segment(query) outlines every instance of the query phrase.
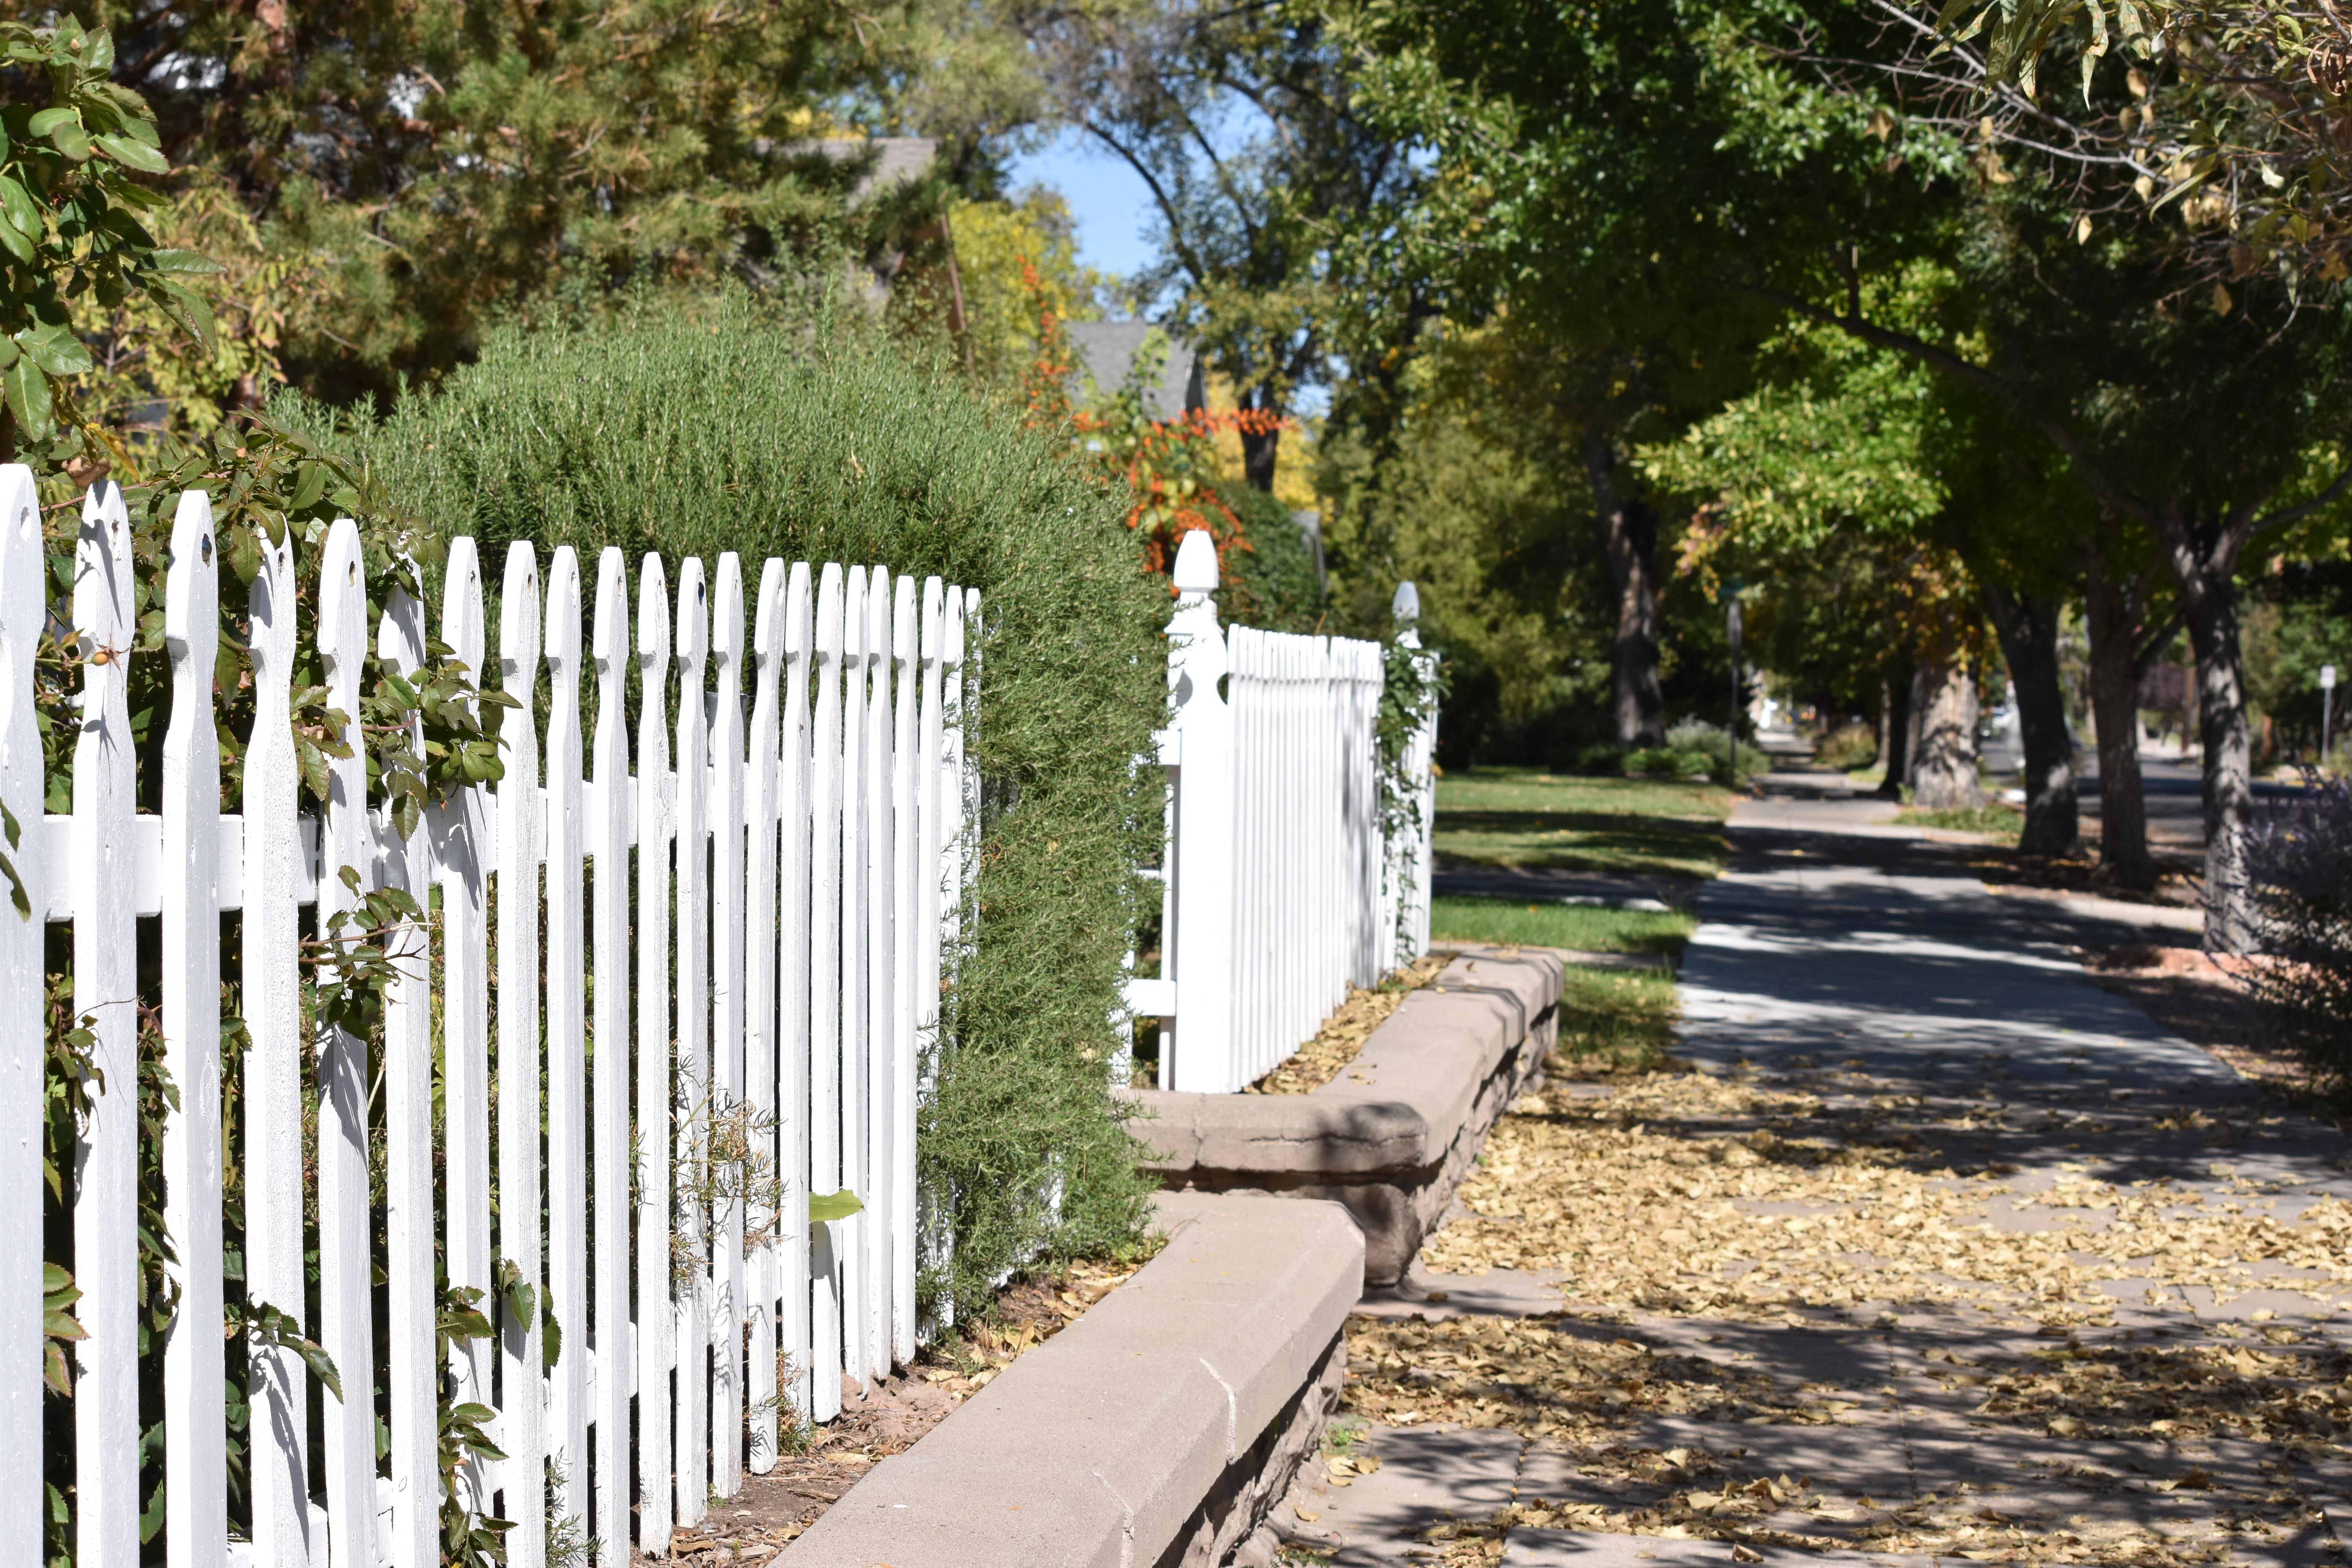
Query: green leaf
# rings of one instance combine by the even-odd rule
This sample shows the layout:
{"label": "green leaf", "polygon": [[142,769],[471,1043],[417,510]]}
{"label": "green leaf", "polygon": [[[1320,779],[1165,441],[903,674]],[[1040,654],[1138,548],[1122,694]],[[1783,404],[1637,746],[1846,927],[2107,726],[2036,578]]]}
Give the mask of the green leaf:
{"label": "green leaf", "polygon": [[0,214],[0,244],[20,261],[28,264],[34,262],[36,252],[34,240],[24,235],[13,223],[6,220],[5,214]]}
{"label": "green leaf", "polygon": [[0,373],[0,395],[16,416],[22,436],[37,439],[47,435],[51,427],[52,407],[51,395],[47,377],[27,355]]}
{"label": "green leaf", "polygon": [[125,166],[145,173],[159,174],[169,173],[171,165],[160,152],[127,136],[102,134],[95,138],[97,147]]}
{"label": "green leaf", "polygon": [[87,161],[92,151],[90,140],[78,121],[58,125],[49,134],[48,139],[59,153],[77,163]]}
{"label": "green leaf", "polygon": [[209,344],[215,324],[209,306],[202,298],[184,287],[164,277],[151,277],[143,281],[142,289],[172,320],[201,342]]}
{"label": "green leaf", "polygon": [[94,367],[87,349],[67,329],[47,325],[27,328],[15,334],[14,339],[26,355],[52,376],[66,376],[85,374]]}
{"label": "green leaf", "polygon": [[37,241],[43,233],[44,226],[40,206],[29,191],[15,177],[0,176],[0,211],[4,211],[7,219],[27,237]]}
{"label": "green leaf", "polygon": [[85,72],[91,77],[103,78],[110,74],[115,59],[114,46],[109,30],[101,26],[89,33],[80,58]]}
{"label": "green leaf", "polygon": [[26,126],[27,134],[36,139],[48,139],[59,125],[79,124],[79,112],[71,107],[56,107],[39,111],[31,116]]}
{"label": "green leaf", "polygon": [[854,1192],[845,1188],[833,1193],[821,1194],[811,1193],[809,1199],[809,1219],[814,1223],[828,1223],[842,1220],[863,1210],[863,1203]]}
{"label": "green leaf", "polygon": [[161,248],[153,251],[146,259],[147,265],[159,271],[190,275],[209,275],[220,273],[225,269],[211,258],[194,251],[178,248]]}

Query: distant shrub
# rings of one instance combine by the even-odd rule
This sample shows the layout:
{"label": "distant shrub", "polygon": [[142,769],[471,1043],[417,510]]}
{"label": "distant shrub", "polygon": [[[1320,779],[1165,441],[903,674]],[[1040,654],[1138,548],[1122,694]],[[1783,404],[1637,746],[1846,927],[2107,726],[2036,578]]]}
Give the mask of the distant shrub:
{"label": "distant shrub", "polygon": [[[1694,760],[1685,772],[1706,774],[1727,783],[1727,736],[1724,729],[1706,721],[1686,717],[1666,729],[1667,749]],[[1770,770],[1769,755],[1743,741],[1737,745],[1735,772],[1738,780]]]}
{"label": "distant shrub", "polygon": [[1646,745],[1625,754],[1625,772],[1629,778],[1689,778],[1693,775],[1705,775],[1724,767],[1724,754],[1717,752],[1711,757],[1690,745]]}
{"label": "distant shrub", "polygon": [[1814,760],[1820,765],[1839,772],[1850,772],[1870,766],[1876,762],[1878,751],[1877,737],[1874,729],[1866,725],[1850,724],[1832,731],[1818,743]]}
{"label": "distant shrub", "polygon": [[1582,746],[1575,753],[1570,771],[1581,774],[1614,776],[1626,772],[1624,749],[1612,742],[1595,742]]}
{"label": "distant shrub", "polygon": [[2254,896],[2263,960],[2246,970],[2249,985],[2280,1041],[2302,1058],[2316,1077],[2340,1086],[2352,1080],[2352,785],[2339,780],[2275,806],[2259,819],[2247,835],[2246,873]]}

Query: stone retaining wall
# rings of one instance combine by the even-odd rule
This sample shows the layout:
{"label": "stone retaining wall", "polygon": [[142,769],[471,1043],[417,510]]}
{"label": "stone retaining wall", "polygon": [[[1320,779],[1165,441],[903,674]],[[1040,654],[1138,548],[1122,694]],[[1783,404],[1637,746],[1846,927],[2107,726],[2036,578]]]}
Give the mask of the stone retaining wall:
{"label": "stone retaining wall", "polygon": [[1276,1546],[1265,1520],[1304,1459],[1317,1452],[1345,1369],[1344,1321],[1363,1290],[1363,1246],[1356,1226],[1338,1205],[1239,1194],[1162,1194],[1156,1201],[1169,1244],[1153,1260],[1055,1338],[1018,1360],[906,1452],[882,1461],[778,1559],[797,1568],[1265,1568]]}
{"label": "stone retaining wall", "polygon": [[1130,1129],[1157,1152],[1150,1166],[1172,1190],[1219,1193],[1252,1192],[1335,1201],[1345,1207],[1364,1234],[1366,1283],[1381,1287],[1398,1281],[1449,1205],[1492,1126],[1515,1098],[1537,1082],[1554,1043],[1565,967],[1562,956],[1549,950],[1467,946],[1431,985],[1412,994],[1372,1033],[1350,1068],[1306,1095],[1225,1095],[1136,1089]]}

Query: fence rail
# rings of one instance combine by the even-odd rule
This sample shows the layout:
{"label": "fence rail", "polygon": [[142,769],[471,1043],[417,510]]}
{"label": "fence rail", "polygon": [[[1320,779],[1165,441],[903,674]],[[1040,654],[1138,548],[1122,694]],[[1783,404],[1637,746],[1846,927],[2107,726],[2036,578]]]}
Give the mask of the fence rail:
{"label": "fence rail", "polygon": [[[1129,982],[1130,1008],[1160,1023],[1160,1087],[1199,1092],[1235,1092],[1292,1053],[1349,993],[1428,950],[1435,712],[1422,714],[1392,773],[1383,778],[1377,731],[1385,682],[1385,651],[1376,642],[1221,627],[1212,596],[1219,584],[1215,553],[1207,534],[1195,531],[1181,543],[1173,575],[1178,596],[1170,625],[1172,723],[1159,742],[1169,777],[1167,848],[1161,869],[1161,976]],[[1395,596],[1401,642],[1417,650],[1418,599],[1409,583]],[[1426,685],[1433,656],[1414,653],[1417,674]]]}
{"label": "fence rail", "polygon": [[[234,1556],[266,1565],[439,1563],[438,1416],[446,1404],[488,1405],[504,1459],[461,1477],[473,1504],[515,1521],[509,1561],[541,1568],[549,1521],[545,1465],[562,1477],[551,1510],[607,1544],[654,1552],[777,1456],[778,1395],[821,1421],[838,1413],[843,1376],[866,1381],[913,1354],[918,1238],[913,1145],[920,1042],[937,1026],[942,975],[961,949],[977,795],[962,743],[977,690],[977,592],[863,567],[764,562],[749,617],[740,558],[682,562],[674,599],[657,556],[631,579],[618,550],[596,560],[592,620],[575,553],[513,545],[504,564],[497,655],[505,780],[458,791],[404,837],[355,754],[334,763],[324,812],[302,813],[291,725],[297,570],[290,541],[267,549],[252,590],[247,668],[216,668],[218,547],[205,495],[181,498],[163,613],[173,681],[159,815],[142,815],[127,700],[133,558],[121,493],[101,483],[84,500],[71,618],[84,643],[70,816],[47,816],[33,667],[47,609],[40,510],[29,469],[0,467],[0,795],[22,828],[12,854],[37,919],[0,910],[0,1427],[41,1431],[45,922],[71,922],[73,1016],[87,1018],[100,1074],[69,1189],[79,1321],[73,1422],[79,1568],[128,1568],[141,1558],[138,1226],[140,921],[160,921],[163,1058],[180,1096],[163,1125],[164,1213],[180,1302],[164,1346],[165,1548],[173,1565],[230,1562],[223,1317],[228,1228],[242,1230],[243,1294],[308,1325],[340,1373],[344,1397],[325,1394],[293,1349],[251,1346],[247,1454],[251,1538]],[[300,943],[384,887],[437,912],[395,928],[381,1045],[305,1022]],[[367,626],[359,531],[340,521],[322,548],[314,636],[334,708],[356,715],[367,653],[407,672],[425,659],[425,605],[401,593]],[[483,564],[464,538],[450,547],[438,637],[476,671],[486,660]],[[0,1467],[0,1562],[38,1561],[46,1507],[40,1465]],[[223,814],[214,692],[249,678],[257,702],[237,814]],[[222,1086],[222,913],[235,912],[245,1027],[233,1110]],[[443,1279],[501,1301],[496,1341],[436,1346]],[[561,1342],[549,1366],[544,1314],[496,1291],[508,1270],[545,1289]],[[809,1194],[854,1190],[863,1212],[807,1224]],[[224,1164],[235,1153],[242,1202],[225,1205]],[[321,1453],[310,1454],[311,1405],[323,1410]],[[766,1161],[782,1191],[745,1190]]]}

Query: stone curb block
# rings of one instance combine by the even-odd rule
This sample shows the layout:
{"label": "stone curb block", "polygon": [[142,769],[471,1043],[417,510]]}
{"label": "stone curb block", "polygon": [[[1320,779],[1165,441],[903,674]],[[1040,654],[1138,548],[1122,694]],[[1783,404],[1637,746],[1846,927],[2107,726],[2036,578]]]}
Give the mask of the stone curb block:
{"label": "stone curb block", "polygon": [[1362,1287],[1363,1239],[1339,1206],[1239,1194],[1161,1194],[1155,1203],[1170,1241],[1161,1254],[1058,1335],[1018,1360],[907,1452],[881,1462],[783,1553],[796,1568],[1132,1568],[1166,1562],[1221,1561],[1260,1521],[1218,1513],[1269,1506],[1289,1479],[1234,1474],[1237,1466],[1262,1463],[1267,1429],[1314,1389]]}
{"label": "stone curb block", "polygon": [[1149,1164],[1170,1188],[1216,1192],[1261,1191],[1340,1201],[1366,1233],[1368,1283],[1384,1286],[1400,1278],[1448,1205],[1495,1120],[1538,1077],[1554,1041],[1567,962],[1550,950],[1469,945],[1428,988],[1413,993],[1371,1034],[1349,1069],[1307,1095],[1199,1094],[1145,1089],[1126,1092],[1136,1110],[1129,1127],[1155,1152]]}

